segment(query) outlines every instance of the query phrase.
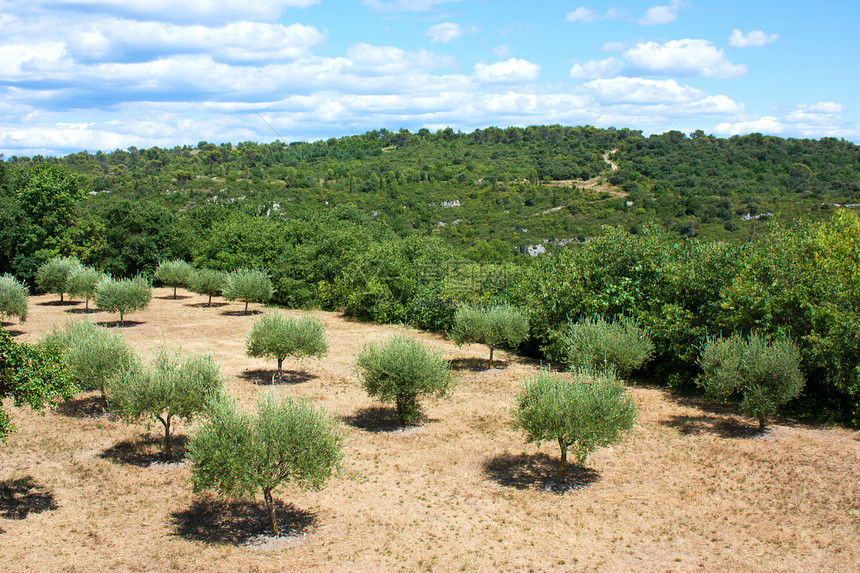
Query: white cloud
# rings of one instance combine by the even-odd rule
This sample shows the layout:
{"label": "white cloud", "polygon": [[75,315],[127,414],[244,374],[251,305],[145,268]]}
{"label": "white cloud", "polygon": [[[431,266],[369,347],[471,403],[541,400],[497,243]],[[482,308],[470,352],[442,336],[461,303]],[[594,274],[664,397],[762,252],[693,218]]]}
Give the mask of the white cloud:
{"label": "white cloud", "polygon": [[817,138],[832,137],[854,139],[860,138],[860,127],[846,123],[838,113],[844,110],[842,105],[831,102],[821,102],[811,105],[801,104],[778,115],[756,116],[741,116],[734,121],[722,122],[716,126],[714,133],[721,136],[742,135],[752,133],[763,133],[787,137]]}
{"label": "white cloud", "polygon": [[686,112],[714,114],[719,113],[740,113],[744,107],[723,95],[711,96],[702,90],[678,84],[675,80],[653,80],[641,78],[630,78],[620,77],[618,78],[593,80],[584,84],[584,88],[603,104],[611,104],[668,105],[679,106]]}
{"label": "white cloud", "polygon": [[667,24],[675,21],[678,15],[678,11],[684,4],[683,0],[674,0],[668,5],[659,5],[648,8],[644,17],[639,20],[639,24],[644,25],[658,25]]}
{"label": "white cloud", "polygon": [[837,114],[846,110],[844,105],[833,102],[820,102],[810,105],[801,104],[798,108],[817,113],[822,113]]}
{"label": "white cloud", "polygon": [[460,24],[448,22],[444,22],[431,26],[425,34],[431,38],[431,43],[449,43],[468,34],[474,33],[477,31],[474,27],[468,28],[463,28]]}
{"label": "white cloud", "polygon": [[506,45],[500,45],[493,48],[493,52],[496,57],[502,59],[508,58],[511,56],[511,52],[510,48]]}
{"label": "white cloud", "polygon": [[475,76],[479,81],[486,83],[505,83],[528,82],[536,80],[540,71],[540,66],[523,59],[511,58],[510,59],[492,64],[488,64],[479,63],[474,66]]}
{"label": "white cloud", "polygon": [[571,69],[569,73],[569,77],[575,79],[593,79],[617,75],[624,67],[624,63],[616,58],[609,58],[602,60],[591,60],[581,64],[577,63]]}
{"label": "white cloud", "polygon": [[624,54],[632,71],[640,73],[647,73],[663,75],[696,76],[719,78],[726,78],[742,76],[747,72],[746,66],[731,64],[726,58],[722,50],[716,49],[708,40],[682,39],[663,43],[651,42],[641,43],[627,50]]}
{"label": "white cloud", "polygon": [[735,48],[762,47],[768,44],[776,42],[779,38],[778,34],[767,34],[760,30],[755,30],[749,31],[746,35],[738,29],[734,29],[729,39],[729,46]]}
{"label": "white cloud", "polygon": [[621,51],[625,49],[627,45],[625,43],[616,41],[610,41],[603,44],[602,50],[606,51]]}
{"label": "white cloud", "polygon": [[361,3],[379,12],[420,12],[434,10],[436,6],[454,2],[458,2],[461,0],[392,0],[388,1],[378,0],[361,0]]}
{"label": "white cloud", "polygon": [[568,13],[566,17],[566,22],[571,22],[592,23],[598,20],[600,16],[596,11],[586,7],[579,7]]}
{"label": "white cloud", "polygon": [[114,15],[161,21],[226,22],[238,20],[277,20],[286,9],[295,8],[306,8],[322,0],[257,0],[253,2],[237,2],[233,0],[186,0],[182,2],[171,0],[65,0],[61,2],[54,0],[34,0],[35,4],[50,7],[60,6],[67,10],[79,10],[84,13],[91,14],[96,11]]}
{"label": "white cloud", "polygon": [[425,50],[414,51],[410,52],[396,47],[388,46],[375,46],[365,43],[360,43],[349,47],[345,56],[351,63],[351,69],[360,71],[373,76],[401,74],[407,72],[425,71],[442,67],[453,67],[455,62],[451,57],[441,56]]}

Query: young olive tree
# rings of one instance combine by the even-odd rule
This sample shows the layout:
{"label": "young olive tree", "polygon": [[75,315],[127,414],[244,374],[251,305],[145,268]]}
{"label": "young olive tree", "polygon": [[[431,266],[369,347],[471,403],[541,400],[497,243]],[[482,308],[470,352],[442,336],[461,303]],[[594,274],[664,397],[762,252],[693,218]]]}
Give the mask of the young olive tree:
{"label": "young olive tree", "polygon": [[29,291],[26,285],[17,280],[13,275],[7,273],[0,276],[0,317],[17,317],[21,323],[27,319]]}
{"label": "young olive tree", "polygon": [[619,441],[623,434],[632,428],[636,415],[636,407],[631,397],[623,395],[624,386],[614,375],[607,373],[576,372],[571,377],[541,371],[525,382],[517,397],[517,403],[513,413],[513,426],[525,432],[527,442],[557,441],[560,451],[560,460],[557,478],[562,481],[566,472],[567,454],[571,452],[577,465],[583,465],[588,455],[598,448]]}
{"label": "young olive tree", "polygon": [[61,303],[64,299],[64,295],[67,291],[66,281],[69,274],[72,269],[81,265],[76,259],[64,257],[54,257],[43,263],[37,268],[36,277],[36,282],[39,290],[43,292],[59,294]]}
{"label": "young olive tree", "polygon": [[173,298],[176,299],[178,286],[188,287],[192,281],[195,271],[191,264],[180,259],[161,261],[158,265],[154,274],[156,280],[165,285],[173,287]]}
{"label": "young olive tree", "polygon": [[119,373],[112,383],[108,397],[110,407],[121,415],[127,423],[136,423],[146,420],[159,422],[164,429],[163,452],[168,459],[173,457],[171,431],[174,419],[190,422],[195,415],[203,411],[207,405],[221,391],[223,384],[218,365],[207,355],[196,354],[184,359],[162,347],[157,351],[151,366],[138,364]]}
{"label": "young olive tree", "polygon": [[96,294],[96,286],[106,275],[92,267],[77,265],[72,268],[67,276],[66,285],[66,290],[72,298],[79,297],[85,299],[85,307],[88,312],[89,308],[89,301],[95,298]]}
{"label": "young olive tree", "polygon": [[698,363],[703,371],[696,383],[704,388],[709,398],[724,402],[737,395],[741,396],[740,409],[743,414],[757,417],[759,430],[764,430],[767,418],[775,415],[780,405],[799,395],[804,385],[804,379],[800,369],[800,353],[795,343],[789,339],[781,336],[769,341],[755,332],[746,338],[736,334],[728,338],[709,338],[702,348]]}
{"label": "young olive tree", "polygon": [[193,275],[189,287],[191,291],[201,295],[208,295],[208,300],[207,305],[211,306],[212,302],[212,296],[221,294],[224,287],[227,275],[222,271],[210,269],[199,269]]}
{"label": "young olive tree", "polygon": [[253,498],[259,491],[263,494],[273,534],[279,534],[272,493],[289,481],[308,488],[318,488],[334,473],[342,457],[343,436],[335,421],[302,398],[288,398],[280,403],[270,392],[259,398],[256,416],[245,413],[231,400],[225,397],[210,404],[208,419],[193,435],[189,444],[189,454],[192,464],[192,480],[194,491],[213,489],[221,496]]}
{"label": "young olive tree", "polygon": [[255,322],[247,339],[247,355],[254,357],[269,357],[277,360],[277,378],[281,379],[283,374],[282,365],[285,358],[289,356],[299,359],[312,356],[320,358],[327,352],[328,348],[325,338],[325,327],[319,319],[308,316],[293,318],[273,313],[264,315]]}
{"label": "young olive tree", "polygon": [[224,298],[230,301],[237,300],[244,302],[245,306],[244,311],[247,315],[249,302],[267,303],[271,299],[274,293],[272,282],[266,273],[255,269],[241,269],[228,273],[222,291]]}
{"label": "young olive tree", "polygon": [[381,402],[394,402],[398,419],[401,425],[409,425],[417,422],[421,413],[419,398],[424,395],[445,396],[453,382],[448,362],[443,359],[440,351],[428,348],[412,337],[395,336],[383,343],[367,345],[357,358],[356,366],[362,386],[370,396],[378,398]]}
{"label": "young olive tree", "polygon": [[601,317],[585,318],[575,323],[570,323],[561,337],[561,359],[571,369],[605,370],[613,367],[620,377],[625,377],[651,360],[654,355],[654,347],[649,330],[638,327],[631,318],[623,317],[616,321],[610,323]]}
{"label": "young olive tree", "polygon": [[124,321],[124,315],[139,310],[145,309],[151,300],[152,294],[152,288],[148,281],[139,275],[133,279],[123,279],[117,280],[107,277],[101,280],[96,287],[96,303],[98,307],[109,312],[119,312],[121,325]]}
{"label": "young olive tree", "polygon": [[489,361],[489,368],[493,368],[493,354],[496,346],[504,344],[511,348],[515,348],[528,336],[529,328],[528,319],[526,315],[515,307],[506,304],[483,308],[478,308],[467,305],[459,307],[454,316],[454,325],[451,336],[458,345],[466,343],[482,343],[488,345],[490,350]]}

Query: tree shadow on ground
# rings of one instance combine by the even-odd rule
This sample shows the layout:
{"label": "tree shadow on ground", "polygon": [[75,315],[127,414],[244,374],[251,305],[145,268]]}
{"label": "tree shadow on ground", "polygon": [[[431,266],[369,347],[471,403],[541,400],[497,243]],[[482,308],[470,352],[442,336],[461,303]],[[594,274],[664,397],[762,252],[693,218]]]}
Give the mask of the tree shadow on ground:
{"label": "tree shadow on ground", "polygon": [[704,433],[712,433],[724,438],[752,438],[764,435],[768,430],[760,431],[757,425],[747,424],[733,418],[703,414],[698,415],[674,415],[659,422],[662,426],[674,428],[682,435],[698,435]]}
{"label": "tree shadow on ground", "polygon": [[172,295],[163,296],[155,297],[154,298],[161,300],[182,300],[187,299],[192,297],[189,295],[185,295],[177,294],[175,297]]}
{"label": "tree shadow on ground", "polygon": [[59,507],[52,492],[45,486],[36,481],[32,476],[0,481],[0,517],[17,520],[25,519],[31,513],[39,513],[51,510],[55,510]]}
{"label": "tree shadow on ground", "polygon": [[223,302],[212,302],[211,304],[203,302],[204,303],[187,303],[183,305],[187,307],[202,308],[218,308],[230,305],[229,303]]}
{"label": "tree shadow on ground", "polygon": [[340,417],[345,424],[372,433],[393,433],[400,432],[407,433],[411,430],[414,430],[426,424],[438,421],[422,415],[418,424],[404,426],[400,424],[396,414],[396,409],[392,407],[380,406],[370,406],[357,410],[354,414]]}
{"label": "tree shadow on ground", "polygon": [[14,338],[20,336],[25,333],[23,330],[20,330],[11,328],[14,324],[10,322],[0,322],[0,328],[4,329],[10,336]]}
{"label": "tree shadow on ground", "polygon": [[518,489],[538,489],[558,494],[583,489],[600,479],[600,474],[593,469],[572,465],[567,467],[565,478],[559,482],[556,478],[559,460],[543,453],[532,455],[503,453],[483,462],[483,473],[490,479],[501,485]]}
{"label": "tree shadow on ground", "polygon": [[102,326],[108,328],[116,327],[119,328],[129,328],[143,324],[145,323],[141,321],[124,320],[124,321],[115,320],[113,321],[104,321],[95,323],[99,326]]}
{"label": "tree shadow on ground", "polygon": [[66,417],[75,418],[104,418],[112,415],[106,409],[104,399],[97,393],[91,395],[73,398],[57,405],[56,412]]}
{"label": "tree shadow on ground", "polygon": [[318,376],[304,371],[283,370],[281,378],[276,378],[276,370],[259,369],[253,370],[246,370],[239,374],[239,378],[249,381],[261,386],[282,385],[292,385],[310,381],[318,378]]}
{"label": "tree shadow on ground", "polygon": [[119,463],[140,467],[148,467],[154,464],[164,464],[180,462],[185,459],[188,436],[184,435],[172,435],[173,458],[169,458],[161,450],[163,442],[163,436],[154,437],[148,434],[143,434],[139,440],[124,440],[101,452],[100,457]]}
{"label": "tree shadow on ground", "polygon": [[[466,371],[479,372],[492,370],[489,367],[489,361],[485,358],[456,358],[449,361],[452,370],[457,371]],[[493,363],[492,371],[497,369],[502,370],[507,368],[509,364],[507,361],[496,359]]]}
{"label": "tree shadow on ground", "polygon": [[78,308],[68,309],[64,312],[75,314],[90,314],[106,312],[104,309],[94,308]]}
{"label": "tree shadow on ground", "polygon": [[242,316],[248,316],[262,314],[262,311],[253,309],[249,309],[246,313],[244,310],[225,310],[220,313],[225,316],[231,316],[235,317]]}
{"label": "tree shadow on ground", "polygon": [[[207,497],[200,499],[195,499],[188,508],[171,514],[171,519],[174,529],[173,534],[187,540],[216,544],[241,545],[260,535],[271,534],[268,512],[264,504],[245,500],[219,500]],[[316,514],[296,507],[276,499],[274,505],[281,536],[297,536],[308,532],[319,521]]]}
{"label": "tree shadow on ground", "polygon": [[83,304],[83,301],[77,300],[62,300],[64,301],[56,300],[49,301],[44,301],[37,303],[41,306],[74,306],[78,305]]}

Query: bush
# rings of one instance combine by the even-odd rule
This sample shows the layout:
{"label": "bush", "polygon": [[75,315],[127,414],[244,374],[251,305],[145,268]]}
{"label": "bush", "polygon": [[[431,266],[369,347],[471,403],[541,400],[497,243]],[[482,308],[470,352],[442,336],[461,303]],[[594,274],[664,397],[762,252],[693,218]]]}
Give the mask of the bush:
{"label": "bush", "polygon": [[67,276],[66,285],[66,290],[72,298],[77,297],[84,298],[86,302],[85,307],[89,311],[89,301],[95,298],[96,294],[96,285],[107,275],[93,268],[77,265],[72,268]]}
{"label": "bush", "polygon": [[725,402],[737,395],[741,396],[740,408],[743,413],[757,418],[760,431],[765,428],[766,418],[774,415],[780,406],[800,394],[805,381],[800,370],[800,352],[794,342],[782,336],[769,341],[754,332],[748,339],[736,334],[728,338],[709,338],[704,345],[698,362],[703,371],[696,383],[705,388],[708,398]]}
{"label": "bush", "polygon": [[362,385],[369,395],[385,402],[394,402],[399,422],[403,425],[413,424],[420,418],[420,410],[419,397],[423,395],[443,396],[448,392],[452,379],[448,363],[441,357],[441,352],[429,349],[413,338],[395,336],[384,343],[372,344],[365,347],[358,357],[356,365]]}
{"label": "bush", "polygon": [[163,284],[173,287],[173,298],[176,299],[178,286],[188,287],[195,272],[191,264],[181,259],[173,259],[175,260],[161,261],[158,265],[154,274],[155,279]]}
{"label": "bush", "polygon": [[277,360],[277,378],[282,379],[282,362],[288,355],[299,359],[310,356],[321,357],[326,353],[328,349],[325,337],[325,327],[320,320],[313,317],[290,318],[280,314],[268,314],[259,318],[254,324],[247,340],[247,355],[254,357],[269,357]]}
{"label": "bush", "polygon": [[192,464],[192,481],[194,490],[213,489],[225,497],[254,497],[257,492],[262,491],[268,512],[273,533],[279,534],[272,493],[285,483],[292,481],[306,487],[319,488],[338,466],[342,455],[343,437],[335,422],[304,399],[291,397],[280,403],[268,392],[259,399],[257,416],[253,416],[241,411],[232,400],[225,398],[211,403],[208,420],[193,435],[189,444],[189,454]]}
{"label": "bush", "polygon": [[29,291],[27,286],[18,281],[13,275],[7,273],[0,277],[0,316],[12,317],[14,316],[18,318],[20,322],[24,322],[27,316],[28,308]]}
{"label": "bush", "polygon": [[124,315],[147,307],[152,297],[152,287],[143,277],[138,276],[133,279],[123,279],[117,280],[107,277],[100,281],[96,287],[96,303],[98,307],[109,312],[118,312],[120,316],[120,324],[124,322]]}
{"label": "bush", "polygon": [[561,337],[559,357],[570,369],[587,369],[595,371],[613,369],[622,377],[628,376],[631,372],[640,368],[654,356],[654,345],[648,330],[638,327],[632,319],[623,317],[614,322],[609,322],[600,317],[583,319],[575,323],[570,323]]}
{"label": "bush", "polygon": [[272,283],[266,273],[255,269],[239,269],[228,274],[222,290],[224,298],[231,301],[236,300],[243,301],[245,305],[244,313],[248,313],[248,302],[267,303],[274,294]]}
{"label": "bush", "polygon": [[225,272],[211,269],[201,269],[194,273],[190,282],[189,289],[197,294],[204,295],[208,295],[208,300],[207,304],[211,306],[212,300],[212,296],[221,294],[225,284],[227,274]]}
{"label": "bush", "polygon": [[219,369],[210,356],[197,354],[183,359],[163,348],[158,350],[150,368],[139,364],[119,374],[112,385],[108,396],[110,406],[128,422],[134,423],[146,419],[160,422],[164,430],[163,451],[166,457],[173,458],[171,435],[172,422],[174,418],[190,422],[196,414],[202,412],[210,400],[220,392],[223,384]]}
{"label": "bush", "polygon": [[73,268],[80,266],[80,264],[75,258],[55,257],[39,265],[36,275],[36,282],[41,292],[59,294],[61,303],[64,299],[64,295],[67,291],[66,281],[69,274]]}
{"label": "bush", "polygon": [[486,308],[477,308],[467,305],[463,305],[456,311],[454,319],[454,327],[450,335],[458,344],[471,343],[480,343],[487,344],[490,350],[489,361],[489,367],[493,368],[493,354],[495,347],[501,344],[514,348],[520,344],[528,335],[529,329],[527,316],[511,305],[499,305]]}
{"label": "bush", "polygon": [[618,441],[623,433],[631,429],[636,416],[636,407],[631,397],[623,395],[624,387],[614,375],[605,373],[595,374],[582,370],[574,373],[572,379],[545,371],[540,372],[524,383],[517,397],[517,404],[513,414],[513,426],[525,432],[527,442],[556,441],[560,448],[560,461],[557,476],[560,481],[566,472],[567,454],[571,452],[577,465],[583,465],[588,455],[600,447],[609,445]]}

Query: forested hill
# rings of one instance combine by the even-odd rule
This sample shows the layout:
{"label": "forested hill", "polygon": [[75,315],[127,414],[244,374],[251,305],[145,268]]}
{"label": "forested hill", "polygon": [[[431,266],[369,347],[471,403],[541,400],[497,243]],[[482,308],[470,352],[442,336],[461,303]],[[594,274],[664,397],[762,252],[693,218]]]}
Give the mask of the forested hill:
{"label": "forested hill", "polygon": [[762,216],[823,218],[833,206],[860,203],[860,146],[831,138],[819,140],[784,139],[756,134],[722,140],[698,131],[688,136],[676,131],[645,137],[639,131],[583,127],[535,126],[526,128],[489,128],[465,134],[448,129],[437,131],[379,131],[313,143],[206,143],[183,147],[118,150],[107,154],[82,152],[61,158],[11,158],[3,165],[7,189],[36,162],[51,162],[77,174],[79,187],[94,196],[89,202],[105,204],[120,198],[146,198],[173,211],[191,211],[205,204],[227,203],[255,213],[279,212],[291,216],[308,209],[350,204],[402,235],[412,231],[437,234],[450,244],[473,250],[476,257],[506,258],[537,244],[551,250],[554,245],[592,236],[604,225],[619,225],[636,232],[649,222],[682,236],[724,239],[745,239],[760,232]]}

